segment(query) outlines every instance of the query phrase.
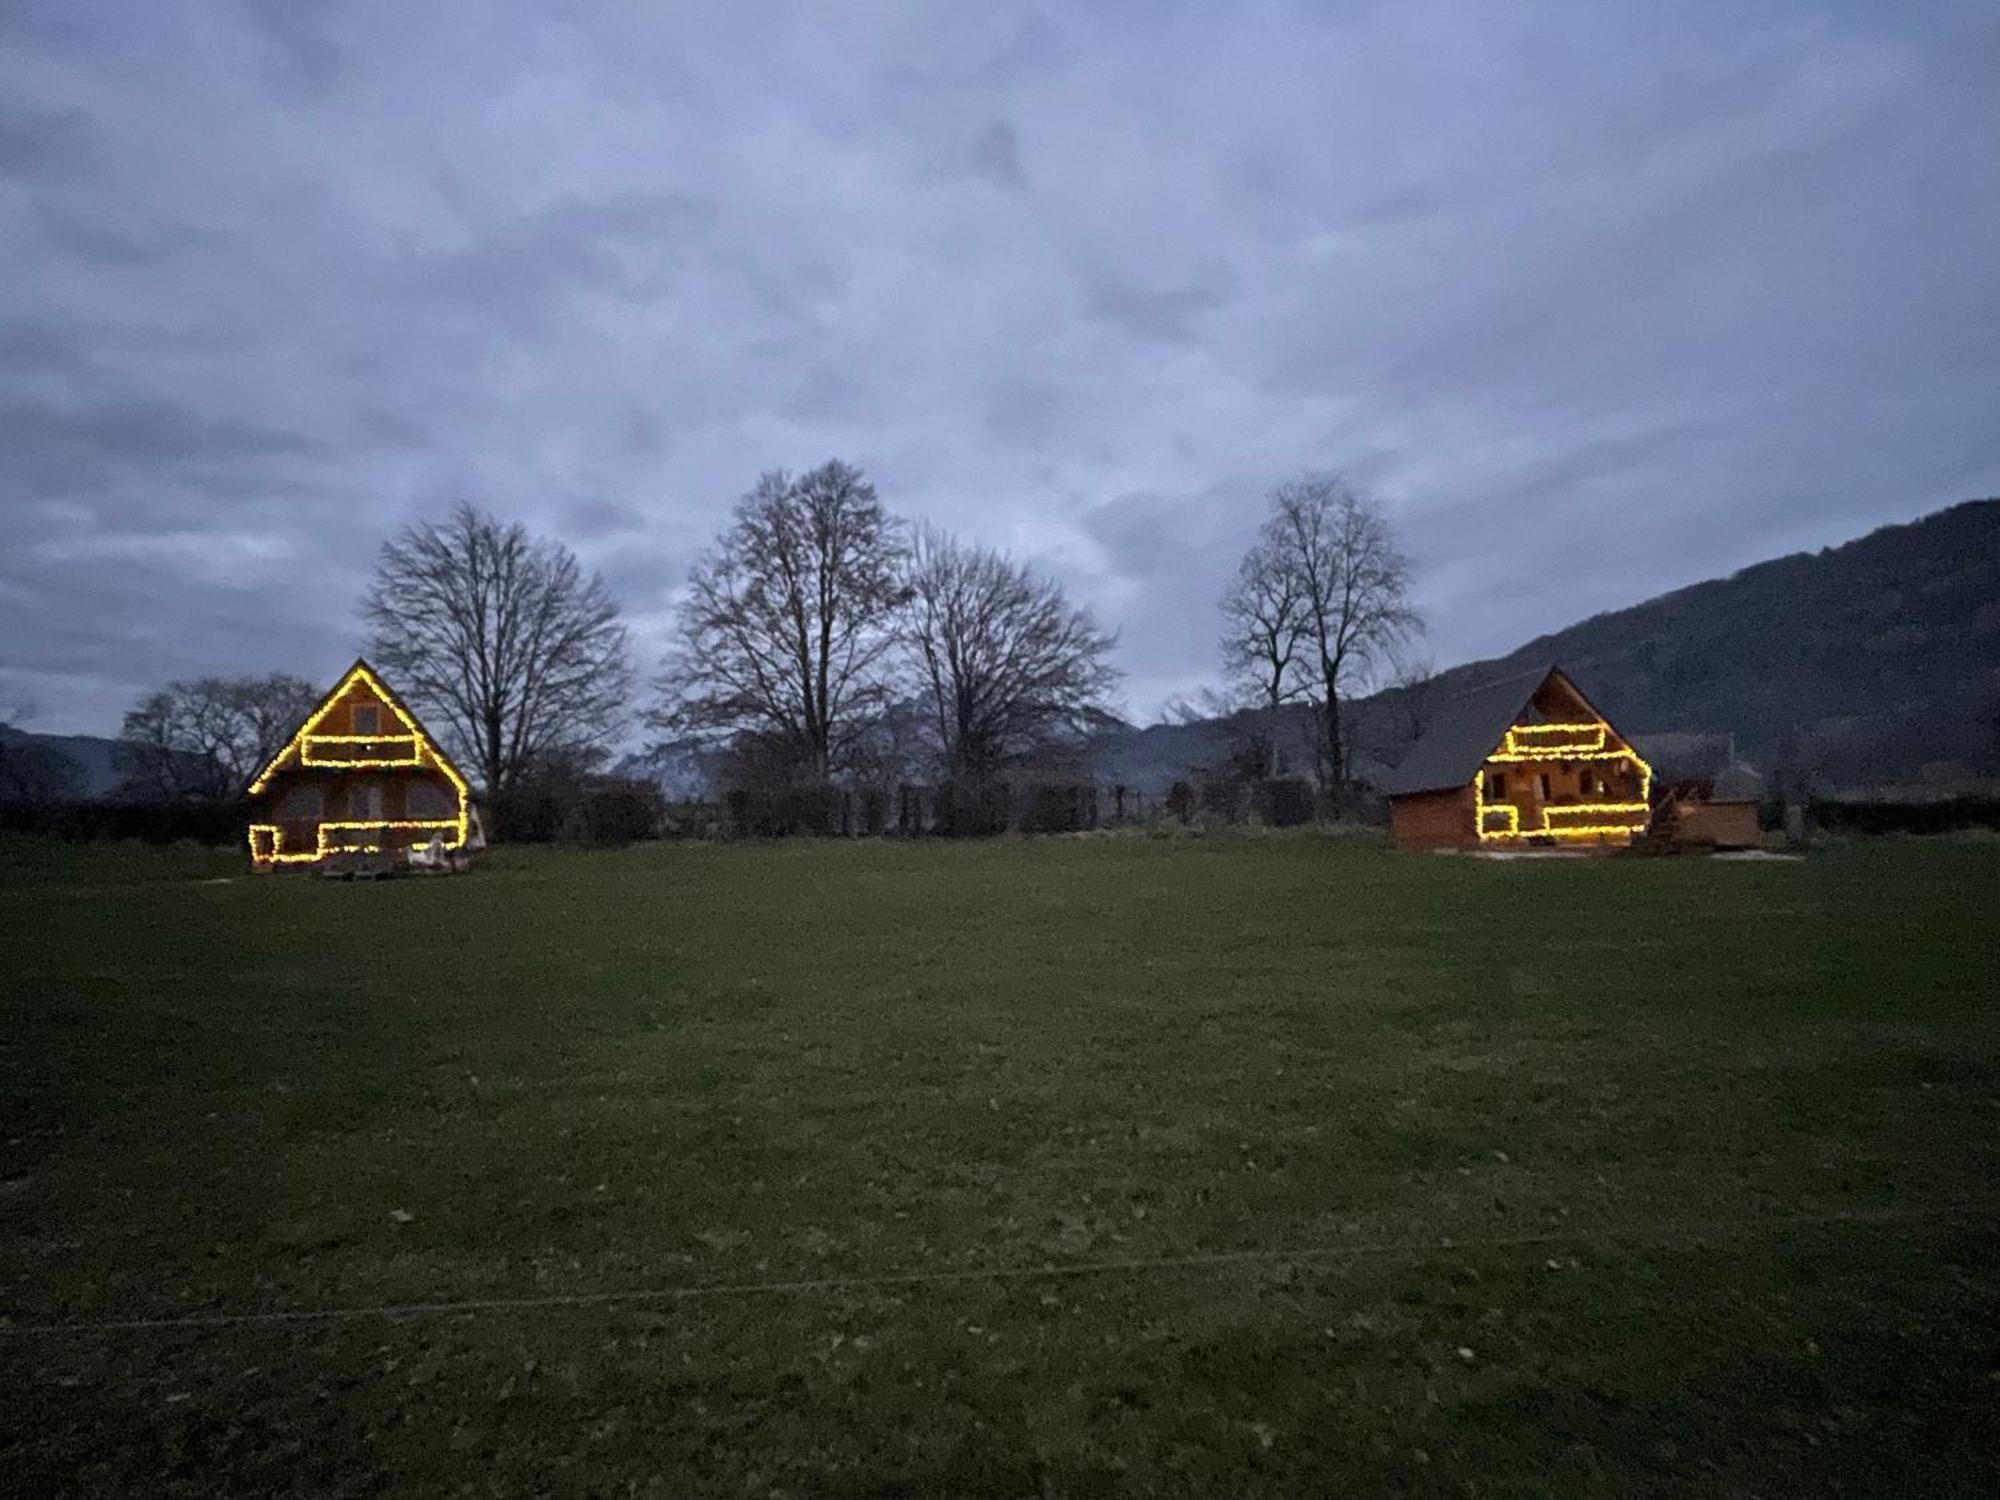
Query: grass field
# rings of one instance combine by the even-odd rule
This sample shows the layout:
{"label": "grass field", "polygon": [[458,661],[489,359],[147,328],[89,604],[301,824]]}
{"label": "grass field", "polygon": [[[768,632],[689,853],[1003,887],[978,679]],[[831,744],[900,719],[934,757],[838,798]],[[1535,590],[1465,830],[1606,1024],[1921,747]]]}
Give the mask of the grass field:
{"label": "grass field", "polygon": [[1527,864],[1396,856],[1366,841],[1304,837],[642,848],[603,854],[498,852],[471,877],[352,885],[243,877],[233,856],[0,844],[0,1488],[25,1493],[917,1494],[1996,1494],[2000,1471],[2000,842],[1882,842],[1829,847],[1801,865],[1630,859]]}

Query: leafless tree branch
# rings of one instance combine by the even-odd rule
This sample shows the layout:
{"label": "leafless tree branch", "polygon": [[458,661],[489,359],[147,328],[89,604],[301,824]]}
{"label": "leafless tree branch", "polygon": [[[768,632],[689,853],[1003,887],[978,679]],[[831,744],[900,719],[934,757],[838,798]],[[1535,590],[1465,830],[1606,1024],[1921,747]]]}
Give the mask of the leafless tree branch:
{"label": "leafless tree branch", "polygon": [[1087,727],[1093,715],[1106,713],[1104,701],[1118,679],[1107,658],[1114,643],[1085,610],[1072,606],[1054,582],[1039,578],[992,550],[966,545],[928,528],[919,534],[906,570],[901,632],[943,769],[954,775],[986,775],[1009,760]]}
{"label": "leafless tree branch", "polygon": [[838,770],[887,696],[904,549],[899,525],[885,512],[872,485],[853,467],[835,459],[799,477],[767,472],[736,506],[734,522],[692,572],[680,614],[680,642],[662,669],[654,725],[691,740],[725,743],[747,734],[791,756],[800,774],[821,780]]}
{"label": "leafless tree branch", "polygon": [[164,800],[225,800],[240,793],[261,766],[281,749],[321,696],[311,683],[284,673],[258,678],[206,678],[174,682],[142,699],[124,718],[116,756],[127,794]]}
{"label": "leafless tree branch", "polygon": [[[1271,511],[1232,591],[1238,614],[1226,604],[1225,656],[1242,663],[1252,664],[1265,682],[1315,704],[1321,717],[1324,781],[1337,798],[1349,793],[1351,776],[1343,713],[1344,701],[1370,684],[1399,648],[1423,630],[1423,620],[1409,601],[1410,564],[1396,546],[1380,503],[1358,493],[1337,475],[1307,475],[1280,485],[1271,492]],[[1279,603],[1288,602],[1299,623],[1288,637],[1293,613],[1280,614]]]}
{"label": "leafless tree branch", "polygon": [[524,528],[460,504],[445,522],[408,525],[384,546],[360,611],[370,631],[369,653],[396,689],[439,727],[448,747],[475,768],[489,796],[506,791],[541,757],[586,754],[602,748],[626,721],[632,679],[627,634],[610,591],[599,576],[584,574],[572,552],[556,541],[533,539]]}

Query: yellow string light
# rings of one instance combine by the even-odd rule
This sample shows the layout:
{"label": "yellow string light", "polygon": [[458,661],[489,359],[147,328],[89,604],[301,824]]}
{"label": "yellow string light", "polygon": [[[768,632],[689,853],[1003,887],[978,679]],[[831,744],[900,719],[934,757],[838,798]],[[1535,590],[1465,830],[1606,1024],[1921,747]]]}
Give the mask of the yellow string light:
{"label": "yellow string light", "polygon": [[[1506,731],[1501,748],[1488,756],[1472,783],[1475,802],[1475,830],[1479,840],[1628,838],[1644,831],[1649,820],[1652,767],[1630,748],[1607,749],[1608,726],[1600,723],[1517,725]],[[1550,761],[1624,761],[1637,769],[1640,779],[1639,800],[1628,802],[1596,802],[1542,806],[1540,827],[1522,828],[1520,807],[1504,800],[1488,806],[1484,795],[1487,765]],[[1560,734],[1570,738],[1553,743],[1536,743],[1534,737]],[[1577,824],[1566,821],[1573,815],[1612,820]],[[1489,828],[1489,817],[1500,817],[1503,827]]]}
{"label": "yellow string light", "polygon": [[[309,766],[341,769],[410,766],[422,764],[422,754],[426,746],[420,735],[329,735],[313,734],[304,736],[299,740],[300,763]],[[375,757],[362,758],[314,752],[322,747],[345,744],[390,746],[408,744],[409,755],[392,758]]]}
{"label": "yellow string light", "polygon": [[[1580,724],[1545,724],[1512,726],[1506,733],[1502,753],[1513,758],[1574,758],[1581,753],[1619,754],[1605,751],[1607,728],[1601,723]],[[1522,736],[1540,736],[1548,733],[1571,737],[1538,743],[1523,743]]]}
{"label": "yellow string light", "polygon": [[[250,824],[247,835],[252,861],[261,864],[313,863],[338,850],[329,847],[329,834],[346,831],[413,830],[451,833],[442,847],[455,850],[464,847],[470,835],[470,787],[449,760],[440,753],[418,723],[402,709],[379,679],[363,664],[357,663],[261,772],[247,791],[251,798],[261,795],[296,752],[298,763],[318,769],[344,771],[383,768],[406,768],[428,764],[451,783],[457,799],[457,816],[444,819],[349,821],[319,821],[314,852],[285,852],[281,847],[283,832],[279,823]],[[318,734],[317,728],[358,681],[401,722],[407,734],[348,735]],[[398,745],[410,744],[410,758],[316,759],[311,752],[313,746],[349,744]],[[353,852],[380,853],[384,846],[379,842],[353,847]]]}
{"label": "yellow string light", "polygon": [[[281,826],[273,824],[252,824],[249,829],[249,840],[253,858],[265,862],[314,862],[333,852],[382,852],[382,844],[332,846],[329,835],[343,831],[408,829],[456,832],[457,837],[443,846],[448,849],[460,848],[465,838],[463,818],[429,820],[336,821],[317,823],[317,846],[313,852],[279,852],[278,845],[283,833]],[[259,847],[259,835],[265,836],[264,848]]]}

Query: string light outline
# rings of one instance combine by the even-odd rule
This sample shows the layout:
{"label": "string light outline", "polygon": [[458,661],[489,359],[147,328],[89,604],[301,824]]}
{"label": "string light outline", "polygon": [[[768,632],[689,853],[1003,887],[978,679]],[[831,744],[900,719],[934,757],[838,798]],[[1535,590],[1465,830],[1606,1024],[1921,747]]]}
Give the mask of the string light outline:
{"label": "string light outline", "polygon": [[[1617,754],[1622,752],[1607,752],[1605,748],[1608,730],[1603,723],[1513,725],[1506,732],[1501,753],[1522,758],[1573,758],[1581,754],[1596,753]],[[1560,733],[1574,737],[1587,736],[1588,740],[1574,739],[1542,744],[1522,743],[1520,736],[1541,734]]]}
{"label": "string light outline", "polygon": [[[248,796],[260,795],[295,749],[301,763],[320,769],[346,770],[422,765],[424,752],[429,752],[433,767],[451,783],[457,796],[457,817],[443,820],[320,821],[314,853],[281,853],[282,827],[271,823],[251,824],[246,834],[253,863],[311,863],[327,857],[329,831],[406,829],[448,831],[454,835],[442,846],[447,849],[461,849],[469,838],[470,786],[366,664],[357,661],[284,747],[271,759],[248,789]],[[381,704],[386,705],[408,731],[407,735],[317,736],[314,731],[359,680]],[[307,745],[316,738],[337,743],[411,740],[416,747],[410,760],[313,762],[307,758]],[[382,844],[359,846],[355,852],[380,853]],[[268,852],[259,851],[259,834],[268,836]]]}
{"label": "string light outline", "polygon": [[[1610,730],[1601,720],[1583,724],[1512,725],[1503,737],[1502,747],[1488,756],[1471,783],[1475,802],[1475,833],[1481,842],[1526,838],[1591,839],[1615,836],[1627,838],[1644,831],[1650,815],[1651,766],[1631,748],[1603,749]],[[1509,801],[1486,805],[1484,790],[1487,764],[1550,761],[1627,761],[1640,770],[1640,800],[1633,802],[1599,802],[1542,806],[1540,828],[1521,829],[1519,806]],[[1516,736],[1554,733],[1589,734],[1591,749],[1523,744]],[[1612,823],[1558,826],[1552,819],[1570,813],[1609,817],[1624,815],[1634,821]],[[1502,829],[1488,829],[1488,814],[1501,814],[1507,825]]]}
{"label": "string light outline", "polygon": [[[267,863],[315,862],[331,852],[382,852],[382,844],[330,846],[328,835],[333,832],[351,830],[429,829],[439,831],[459,829],[461,825],[458,819],[431,820],[336,821],[316,823],[318,838],[315,852],[279,853],[277,846],[282,834],[282,826],[273,824],[252,824],[248,830],[253,858]],[[259,852],[258,841],[259,834],[268,836],[269,852]],[[444,844],[447,849],[460,847],[464,839],[462,832],[458,841]]]}
{"label": "string light outline", "polygon": [[[408,766],[421,765],[425,742],[420,735],[327,735],[314,734],[304,736],[300,743],[300,763],[307,766],[335,769]],[[408,757],[388,758],[375,757],[363,758],[345,757],[315,758],[315,747],[340,744],[395,745],[408,744],[410,748]]]}

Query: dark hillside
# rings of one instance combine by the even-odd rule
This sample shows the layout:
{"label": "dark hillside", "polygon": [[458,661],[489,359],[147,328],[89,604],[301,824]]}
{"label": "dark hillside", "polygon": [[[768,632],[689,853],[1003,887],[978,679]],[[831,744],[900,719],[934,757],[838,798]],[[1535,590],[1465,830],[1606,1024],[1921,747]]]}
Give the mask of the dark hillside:
{"label": "dark hillside", "polygon": [[[1886,527],[1841,546],[1783,557],[1581,622],[1506,654],[1440,673],[1428,691],[1438,697],[1535,664],[1560,662],[1611,717],[1641,741],[1676,747],[1735,743],[1739,754],[1761,766],[1790,768],[1822,785],[1916,781],[1927,774],[2000,773],[2000,499],[1965,502],[1906,525]],[[1099,775],[1150,787],[1217,758],[1229,738],[1226,725],[1211,723],[1124,732],[1101,741]],[[1363,749],[1392,762],[1408,734],[1409,706],[1401,693],[1385,693],[1363,705]]]}
{"label": "dark hillside", "polygon": [[1968,771],[1994,771],[1995,712],[2000,709],[2000,499],[1961,504],[1908,525],[1887,527],[1839,547],[1777,559],[1531,640],[1509,656],[1441,675],[1440,691],[1540,661],[1561,661],[1612,717],[1640,736],[1668,732],[1735,736],[1741,753],[1760,764],[1787,764],[1832,782],[1910,780],[1930,765],[1953,764]]}

